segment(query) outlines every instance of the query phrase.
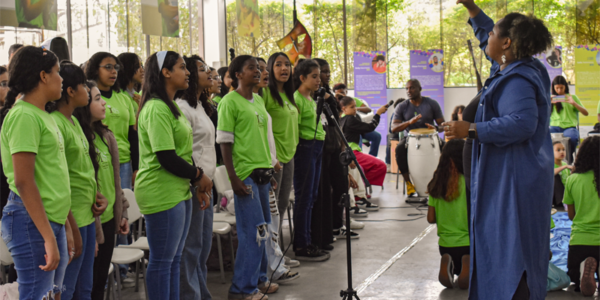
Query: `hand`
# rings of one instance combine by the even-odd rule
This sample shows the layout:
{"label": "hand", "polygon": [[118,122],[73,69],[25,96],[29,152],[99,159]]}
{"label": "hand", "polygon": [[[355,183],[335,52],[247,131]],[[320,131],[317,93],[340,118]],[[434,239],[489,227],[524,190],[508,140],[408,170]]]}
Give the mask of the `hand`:
{"label": "hand", "polygon": [[78,228],[72,226],[73,236],[74,241],[74,245],[75,253],[73,258],[77,258],[80,256],[81,256],[83,248],[83,243],[81,235]]}
{"label": "hand", "polygon": [[441,128],[443,129],[445,134],[448,139],[460,139],[468,137],[469,129],[471,123],[470,122],[462,121],[448,121],[450,122],[445,122],[441,124]]}
{"label": "hand", "polygon": [[[74,257],[74,253],[75,245],[73,233],[71,230],[65,227],[65,230],[67,242],[67,247],[69,255],[69,261],[68,263],[69,265]],[[73,255],[71,254],[72,252],[73,254]]]}
{"label": "hand", "polygon": [[356,169],[357,166],[356,165],[354,161],[352,161],[349,165],[350,168],[352,169]]}
{"label": "hand", "polygon": [[574,105],[577,103],[573,100],[572,96],[567,94],[568,95],[564,95],[566,96],[566,100],[565,102],[572,105]]}
{"label": "hand", "polygon": [[132,177],[132,188],[134,188],[135,184],[135,182],[137,175],[138,170],[137,170],[133,172]]}
{"label": "hand", "polygon": [[97,257],[98,256],[99,246],[97,241],[96,240],[95,247],[95,253],[94,257]]}
{"label": "hand", "polygon": [[44,271],[51,271],[56,270],[58,266],[60,261],[60,254],[57,245],[56,240],[53,236],[50,240],[45,241],[44,247],[45,247],[46,254],[44,255],[46,262],[45,266],[40,265],[39,268]]}
{"label": "hand", "polygon": [[279,161],[278,160],[274,167],[274,172],[277,173],[282,169],[282,167]]}
{"label": "hand", "polygon": [[376,112],[376,114],[381,115],[385,113],[385,111],[386,113],[388,109],[388,105],[383,105],[385,106],[381,106]]}
{"label": "hand", "polygon": [[141,96],[139,94],[135,93],[133,95],[133,100],[137,102],[135,103],[138,103],[138,106],[141,100]]}
{"label": "hand", "polygon": [[250,194],[250,192],[247,188],[243,181],[240,180],[239,177],[235,176],[232,178],[230,178],[232,186],[232,188],[235,194],[239,196],[245,196]]}
{"label": "hand", "polygon": [[422,115],[420,114],[416,116],[409,120],[409,124],[411,125],[417,123],[422,117]]}
{"label": "hand", "polygon": [[210,198],[208,193],[202,190],[202,187],[197,187],[196,192],[196,196],[200,204],[200,208],[201,210],[205,210],[209,207],[210,203]]}
{"label": "hand", "polygon": [[101,194],[98,192],[96,196],[96,203],[92,205],[92,209],[94,217],[97,217],[103,214],[103,213],[107,208],[108,204],[108,200]]}
{"label": "hand", "polygon": [[425,125],[426,125],[428,129],[433,129],[437,130],[438,129],[434,126],[430,124],[426,123]]}
{"label": "hand", "polygon": [[119,230],[119,234],[124,235],[125,235],[129,234],[130,228],[128,221],[126,218],[122,218],[121,221]]}
{"label": "hand", "polygon": [[572,171],[573,169],[574,171],[574,167],[571,165],[567,165],[563,166],[563,167]]}
{"label": "hand", "polygon": [[353,175],[348,174],[349,186],[350,188],[357,189],[358,187],[358,185],[356,181],[352,176]]}
{"label": "hand", "polygon": [[274,177],[272,177],[270,183],[271,181],[271,183],[273,190],[276,190],[277,188],[277,182]]}
{"label": "hand", "polygon": [[475,5],[474,0],[457,0],[456,4],[462,4],[466,7],[468,8],[471,5]]}

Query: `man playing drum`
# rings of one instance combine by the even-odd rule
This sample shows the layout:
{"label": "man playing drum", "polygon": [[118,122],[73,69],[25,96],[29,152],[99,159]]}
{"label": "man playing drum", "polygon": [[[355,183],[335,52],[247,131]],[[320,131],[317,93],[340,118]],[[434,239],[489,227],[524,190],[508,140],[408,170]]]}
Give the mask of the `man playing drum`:
{"label": "man playing drum", "polygon": [[[398,105],[395,110],[395,114],[392,125],[392,132],[398,132],[405,131],[404,137],[400,141],[395,151],[396,158],[399,169],[407,185],[407,193],[409,197],[419,197],[409,175],[409,170],[407,156],[408,150],[406,147],[406,143],[408,132],[413,129],[424,128],[437,129],[432,125],[434,121],[439,125],[444,122],[443,114],[439,104],[434,100],[428,97],[422,97],[421,92],[422,88],[420,82],[416,79],[410,79],[407,83],[406,87],[407,95],[410,101],[405,101]],[[437,161],[431,163],[437,164]]]}

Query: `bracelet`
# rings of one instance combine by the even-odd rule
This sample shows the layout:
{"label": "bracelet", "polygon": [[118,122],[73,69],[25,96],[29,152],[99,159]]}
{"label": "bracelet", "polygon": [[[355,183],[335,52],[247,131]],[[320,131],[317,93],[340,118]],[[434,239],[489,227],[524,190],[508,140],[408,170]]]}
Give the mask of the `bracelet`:
{"label": "bracelet", "polygon": [[202,168],[198,167],[197,168],[196,166],[197,170],[199,170],[199,175],[191,182],[196,182],[200,180],[203,176],[204,172]]}

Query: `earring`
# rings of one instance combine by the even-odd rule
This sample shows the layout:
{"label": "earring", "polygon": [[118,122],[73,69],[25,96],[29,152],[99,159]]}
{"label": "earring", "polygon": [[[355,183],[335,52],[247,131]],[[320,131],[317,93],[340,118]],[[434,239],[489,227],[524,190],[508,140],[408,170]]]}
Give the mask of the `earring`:
{"label": "earring", "polygon": [[501,58],[504,65],[506,62],[506,56],[503,54]]}

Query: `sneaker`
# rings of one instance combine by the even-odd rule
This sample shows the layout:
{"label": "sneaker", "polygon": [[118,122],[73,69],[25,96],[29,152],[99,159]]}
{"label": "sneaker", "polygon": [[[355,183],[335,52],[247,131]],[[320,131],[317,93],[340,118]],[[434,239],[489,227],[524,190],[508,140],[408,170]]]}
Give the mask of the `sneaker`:
{"label": "sneaker", "polygon": [[462,259],[461,257],[462,267],[461,272],[458,278],[458,285],[460,289],[468,289],[469,287],[469,279],[470,259],[470,255],[463,255]]}
{"label": "sneaker", "polygon": [[291,268],[295,268],[300,266],[300,262],[297,260],[292,259],[284,255],[285,265]]}
{"label": "sneaker", "polygon": [[[345,227],[343,227],[339,229],[333,231],[333,235],[338,238],[346,238],[347,236],[347,232]],[[350,231],[350,238],[353,239],[358,239],[360,236],[360,234],[356,233],[351,230]]]}
{"label": "sneaker", "polygon": [[418,193],[417,193],[414,185],[409,181],[410,182],[406,182],[407,188],[407,194],[409,198],[419,197]]}
{"label": "sneaker", "polygon": [[365,210],[358,207],[353,207],[355,208],[351,208],[351,213],[350,211],[351,216],[356,217],[366,217],[368,216],[368,212]]}
{"label": "sneaker", "polygon": [[360,199],[355,199],[356,201],[357,206],[368,211],[377,211],[379,210],[379,206],[375,204],[371,203],[371,202],[364,198],[358,198]]}
{"label": "sneaker", "polygon": [[337,238],[335,237],[333,237],[333,242],[336,242],[337,240]]}
{"label": "sneaker", "polygon": [[278,284],[287,283],[294,280],[298,279],[300,276],[301,275],[297,272],[287,271],[289,272],[284,273],[280,278],[276,280]]}
{"label": "sneaker", "polygon": [[228,296],[228,300],[268,300],[268,296],[259,291],[254,292],[256,293],[250,294],[234,294],[230,292],[229,292]]}
{"label": "sneaker", "polygon": [[296,259],[299,261],[316,262],[320,262],[328,260],[330,258],[330,254],[324,252],[320,250],[313,245],[309,245],[307,248],[298,250],[295,251]]}
{"label": "sneaker", "polygon": [[448,288],[453,288],[453,280],[454,276],[453,271],[453,264],[452,259],[450,255],[446,253],[446,254],[443,255],[441,259],[441,263],[439,275],[439,280],[441,284]]}
{"label": "sneaker", "polygon": [[324,245],[322,248],[322,250],[328,251],[332,251],[334,248],[334,246],[329,244],[328,245]]}
{"label": "sneaker", "polygon": [[597,263],[598,263],[596,259],[592,257],[587,257],[580,265],[580,275],[581,273],[580,284],[581,294],[584,296],[593,296],[596,290],[596,283],[594,277],[595,272],[597,267],[598,267]]}
{"label": "sneaker", "polygon": [[357,221],[351,218],[350,224],[350,228],[353,229],[363,229],[365,226],[366,225],[362,222]]}
{"label": "sneaker", "polygon": [[266,294],[272,294],[278,291],[279,288],[279,284],[272,282],[261,282],[263,283],[259,283],[258,287],[261,293]]}

